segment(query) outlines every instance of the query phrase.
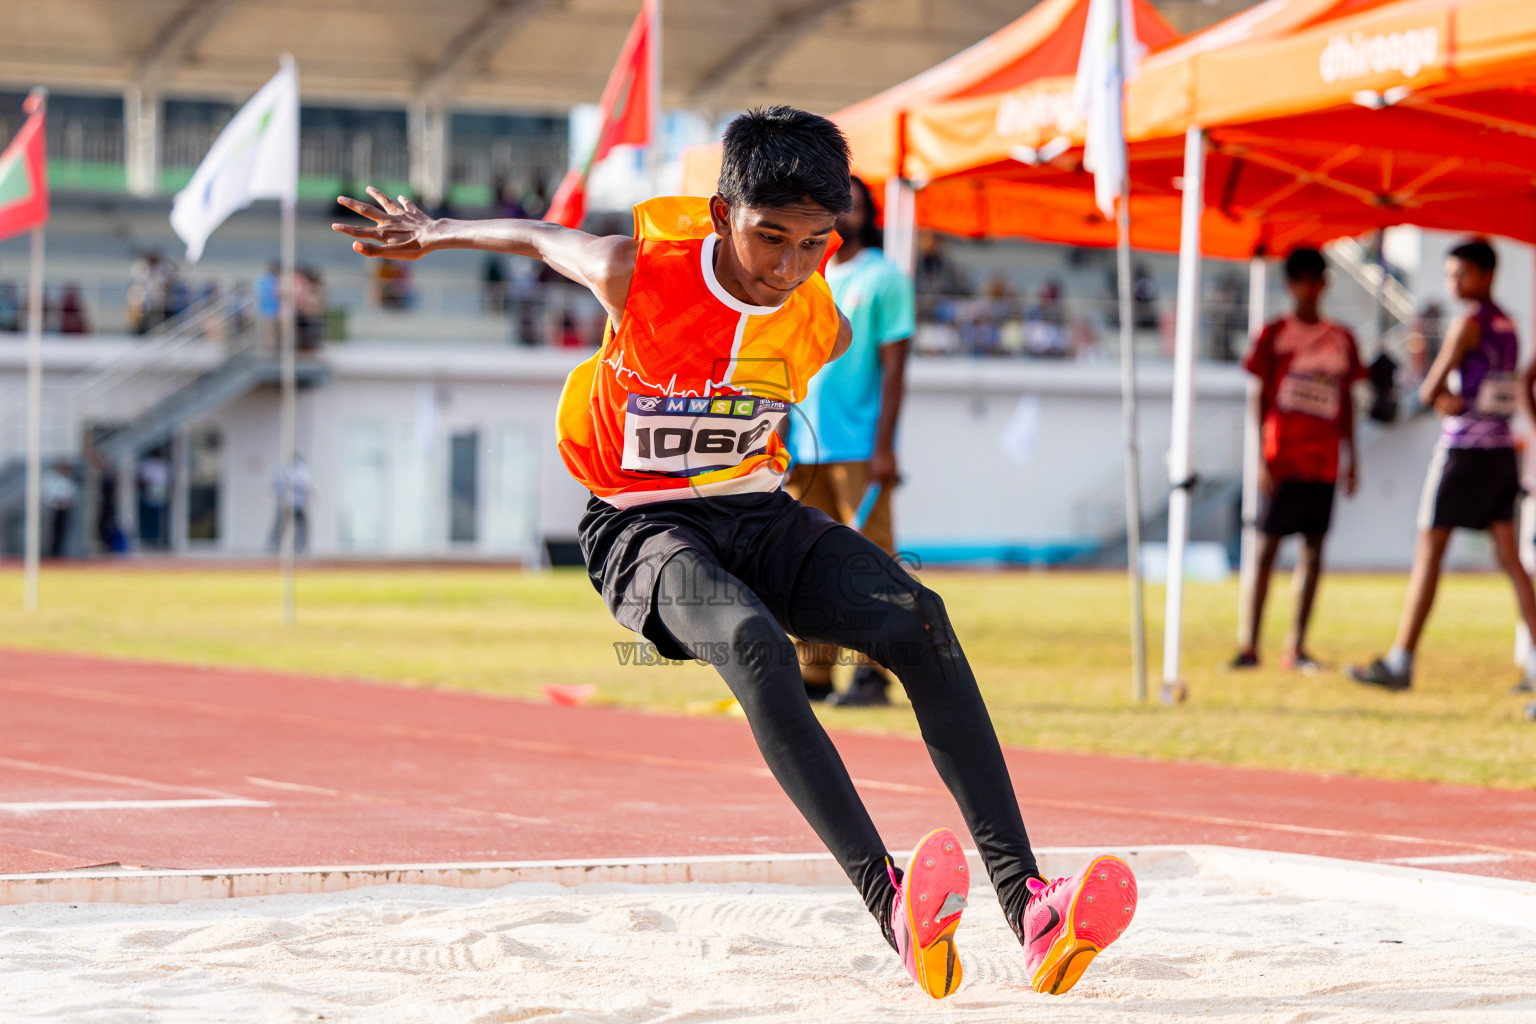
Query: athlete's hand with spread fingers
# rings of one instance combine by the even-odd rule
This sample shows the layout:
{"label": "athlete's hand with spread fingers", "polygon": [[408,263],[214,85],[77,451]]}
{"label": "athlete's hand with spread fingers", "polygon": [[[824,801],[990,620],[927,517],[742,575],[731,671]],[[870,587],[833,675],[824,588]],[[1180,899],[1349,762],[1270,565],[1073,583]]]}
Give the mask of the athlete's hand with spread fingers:
{"label": "athlete's hand with spread fingers", "polygon": [[404,260],[416,260],[432,251],[436,240],[438,223],[404,195],[393,201],[380,190],[371,186],[366,189],[378,206],[340,195],[337,202],[373,222],[370,226],[332,223],[332,229],[355,238],[352,249],[365,256]]}

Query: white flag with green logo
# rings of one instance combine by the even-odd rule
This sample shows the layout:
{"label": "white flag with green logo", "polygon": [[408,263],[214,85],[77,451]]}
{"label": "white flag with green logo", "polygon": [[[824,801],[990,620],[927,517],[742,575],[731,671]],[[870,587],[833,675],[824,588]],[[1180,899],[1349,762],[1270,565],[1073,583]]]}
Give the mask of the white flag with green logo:
{"label": "white flag with green logo", "polygon": [[282,68],[234,117],[223,130],[185,188],[177,194],[169,222],[187,246],[187,260],[196,263],[209,236],[231,214],[262,198],[294,199],[298,186],[299,93],[296,64],[286,60]]}

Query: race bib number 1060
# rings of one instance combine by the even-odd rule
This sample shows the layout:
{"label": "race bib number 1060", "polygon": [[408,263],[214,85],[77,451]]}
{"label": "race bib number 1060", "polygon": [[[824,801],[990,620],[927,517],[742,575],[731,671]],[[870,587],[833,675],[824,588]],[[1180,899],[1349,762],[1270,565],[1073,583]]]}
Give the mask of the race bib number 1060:
{"label": "race bib number 1060", "polygon": [[626,405],[622,470],[688,476],[734,467],[750,457],[766,451],[770,434],[782,428],[790,407],[781,400],[747,396],[724,396],[709,398],[676,397],[630,394]]}

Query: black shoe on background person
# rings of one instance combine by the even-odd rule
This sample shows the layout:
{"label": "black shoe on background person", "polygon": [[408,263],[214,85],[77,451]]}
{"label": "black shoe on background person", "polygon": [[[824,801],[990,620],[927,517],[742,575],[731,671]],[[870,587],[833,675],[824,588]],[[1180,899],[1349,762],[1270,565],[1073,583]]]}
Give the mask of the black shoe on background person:
{"label": "black shoe on background person", "polygon": [[1405,691],[1411,687],[1411,675],[1394,672],[1380,657],[1366,667],[1350,666],[1346,671],[1348,677],[1359,683],[1375,686],[1391,691]]}
{"label": "black shoe on background person", "polygon": [[884,676],[870,666],[858,666],[848,689],[829,698],[827,702],[833,706],[845,707],[889,706],[891,702],[888,693],[888,682]]}
{"label": "black shoe on background person", "polygon": [[834,695],[834,689],[831,683],[818,683],[806,681],[804,684],[807,697],[812,703],[826,701]]}

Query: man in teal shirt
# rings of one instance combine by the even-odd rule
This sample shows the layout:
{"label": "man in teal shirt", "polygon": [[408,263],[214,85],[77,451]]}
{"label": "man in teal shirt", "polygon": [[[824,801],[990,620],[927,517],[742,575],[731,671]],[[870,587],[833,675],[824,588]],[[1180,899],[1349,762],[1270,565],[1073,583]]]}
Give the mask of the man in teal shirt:
{"label": "man in teal shirt", "polygon": [[[889,497],[900,476],[893,445],[904,388],[904,367],[915,325],[913,284],[882,253],[882,233],[875,223],[873,203],[866,185],[855,176],[852,180],[852,210],[838,219],[837,229],[844,242],[824,271],[835,301],[854,329],[851,346],[841,358],[826,364],[810,382],[806,398],[796,407],[788,441],[793,463],[786,487],[795,498],[858,530],[889,553],[895,554]],[[831,672],[838,659],[837,648],[799,643],[802,674],[809,697],[842,706],[888,705],[888,678],[880,667],[860,655],[851,686],[842,694],[833,694]]]}

